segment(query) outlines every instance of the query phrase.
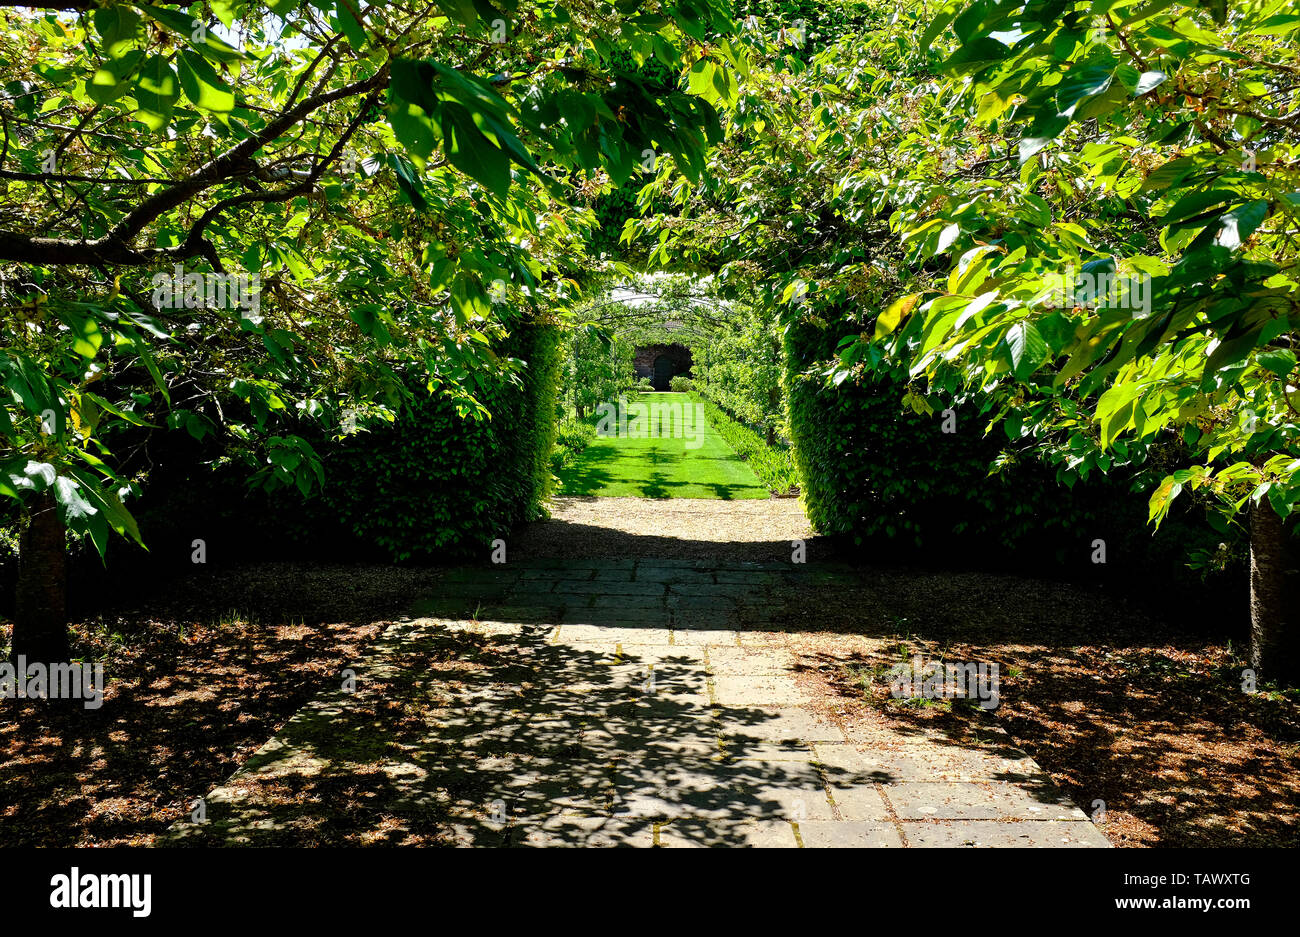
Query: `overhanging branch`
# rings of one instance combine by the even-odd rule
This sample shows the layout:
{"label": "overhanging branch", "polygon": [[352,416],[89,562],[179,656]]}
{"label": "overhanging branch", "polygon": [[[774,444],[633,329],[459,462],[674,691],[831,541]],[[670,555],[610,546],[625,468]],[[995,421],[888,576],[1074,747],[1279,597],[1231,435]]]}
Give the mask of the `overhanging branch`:
{"label": "overhanging branch", "polygon": [[[149,224],[210,188],[255,170],[252,158],[260,149],[278,138],[318,109],[347,98],[368,94],[372,95],[349,126],[349,137],[367,108],[388,82],[388,69],[386,65],[371,77],[329,92],[312,95],[270,122],[262,130],[212,159],[189,176],[152,195],[124,217],[103,237],[91,240],[36,237],[0,230],[0,259],[40,266],[77,265],[146,265],[161,258],[178,259],[206,254],[200,231],[176,247],[139,249],[131,244]],[[276,201],[298,194],[300,187],[296,187],[258,199],[246,200]]]}

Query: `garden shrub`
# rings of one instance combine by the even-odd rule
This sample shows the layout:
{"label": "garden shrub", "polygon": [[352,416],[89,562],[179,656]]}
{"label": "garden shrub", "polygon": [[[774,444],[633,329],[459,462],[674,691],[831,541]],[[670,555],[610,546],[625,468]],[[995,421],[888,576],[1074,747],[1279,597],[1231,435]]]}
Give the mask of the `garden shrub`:
{"label": "garden shrub", "polygon": [[580,420],[592,414],[601,403],[613,401],[621,394],[627,393],[635,381],[635,371],[633,363],[634,347],[619,337],[606,335],[589,328],[576,328],[568,334],[559,373],[559,409],[561,417],[574,412]]}
{"label": "garden shrub", "polygon": [[804,321],[787,330],[785,345],[791,434],[809,522],[820,532],[845,535],[860,544],[875,545],[894,555],[900,545],[943,557],[956,564],[1010,564],[1023,569],[1064,571],[1090,567],[1093,540],[1104,539],[1109,561],[1128,575],[1156,567],[1178,580],[1196,578],[1184,565],[1190,551],[1211,539],[1202,526],[1171,517],[1169,535],[1154,543],[1146,523],[1145,497],[1133,491],[1132,478],[1096,476],[1067,489],[1049,466],[1030,460],[1013,463],[993,476],[988,471],[1005,448],[999,434],[985,434],[987,415],[955,409],[956,433],[942,433],[943,413],[919,414],[902,406],[908,378],[902,368],[863,370],[837,387],[827,387],[824,371],[841,337],[861,326],[846,320],[839,329]]}
{"label": "garden shrub", "polygon": [[577,457],[596,437],[596,429],[589,420],[566,417],[557,424],[555,443],[551,454],[550,463],[552,472],[558,472],[573,465]]}
{"label": "garden shrub", "polygon": [[670,390],[674,392],[690,392],[694,390],[695,386],[692,379],[683,375],[678,375],[670,378]]}
{"label": "garden shrub", "polygon": [[[538,517],[550,487],[561,332],[549,324],[522,324],[493,350],[501,357],[521,358],[526,364],[514,380],[499,376],[481,381],[477,395],[492,417],[479,419],[460,415],[449,397],[426,390],[427,373],[410,374],[411,397],[392,424],[377,421],[340,440],[318,434],[307,437],[322,457],[326,477],[322,493],[306,500],[292,493],[248,490],[246,467],[228,464],[210,470],[211,453],[177,453],[167,462],[176,468],[152,480],[137,510],[146,543],[157,560],[181,558],[187,564],[193,537],[205,540],[210,562],[298,558],[342,560],[423,561],[474,554],[518,523]],[[160,444],[194,445],[184,433],[167,433]]]}
{"label": "garden shrub", "polygon": [[519,523],[537,518],[552,482],[550,457],[555,438],[554,414],[562,336],[556,327],[529,324],[516,329],[497,354],[523,359],[527,363],[517,383],[502,380],[487,388],[480,398],[491,414],[490,419],[474,420],[461,417],[450,402],[437,395],[418,394],[395,424],[378,426],[346,439],[326,454],[327,482],[315,513],[319,523],[339,526],[353,538],[398,561],[477,551]]}

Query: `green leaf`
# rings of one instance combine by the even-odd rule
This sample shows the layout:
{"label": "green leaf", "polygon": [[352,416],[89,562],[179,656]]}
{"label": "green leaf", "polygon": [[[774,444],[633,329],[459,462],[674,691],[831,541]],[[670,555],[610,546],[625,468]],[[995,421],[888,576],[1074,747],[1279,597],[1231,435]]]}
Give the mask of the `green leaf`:
{"label": "green leaf", "polygon": [[1262,367],[1280,377],[1286,377],[1294,370],[1297,364],[1297,358],[1294,352],[1287,349],[1270,349],[1259,353],[1256,360]]}
{"label": "green leaf", "polygon": [[887,309],[878,316],[874,328],[873,338],[878,341],[894,331],[905,316],[909,314],[918,301],[920,294],[912,294],[900,298],[891,303]]}
{"label": "green leaf", "polygon": [[234,94],[208,61],[193,51],[183,50],[180,54],[178,62],[180,83],[188,99],[196,106],[203,110],[218,113],[228,113],[233,109],[235,102]]}
{"label": "green leaf", "polygon": [[138,106],[136,117],[152,131],[157,132],[163,129],[169,122],[174,105],[179,96],[179,84],[176,74],[163,56],[154,54],[144,64],[135,80],[134,93]]}
{"label": "green leaf", "polygon": [[93,15],[93,23],[103,39],[103,50],[111,60],[118,58],[132,45],[139,35],[139,28],[142,20],[139,14],[128,6],[117,5],[95,9]]}
{"label": "green leaf", "polygon": [[83,391],[83,396],[91,400],[102,409],[118,418],[136,426],[157,428],[140,417],[117,407],[102,397],[92,393]]}
{"label": "green leaf", "polygon": [[1046,360],[1047,354],[1046,343],[1033,323],[1023,320],[1013,325],[1008,331],[1004,340],[1008,350],[1014,374],[1019,379],[1024,379]]}
{"label": "green leaf", "polygon": [[369,41],[364,25],[349,7],[359,10],[360,0],[355,0],[355,3],[337,0],[336,6],[335,19],[352,47],[357,50],[363,50]]}
{"label": "green leaf", "polygon": [[1062,80],[1056,95],[1056,103],[1059,113],[1070,116],[1080,104],[1090,98],[1103,94],[1110,86],[1112,79],[1111,69],[1097,66],[1077,66],[1069,71]]}
{"label": "green leaf", "polygon": [[1200,165],[1196,159],[1191,157],[1179,157],[1165,163],[1149,174],[1144,181],[1141,187],[1141,191],[1160,191],[1178,184],[1189,175],[1198,169]]}
{"label": "green leaf", "polygon": [[1141,392],[1141,386],[1135,383],[1116,384],[1102,394],[1097,403],[1095,414],[1097,422],[1101,424],[1101,444],[1103,448],[1109,447],[1118,434],[1129,424],[1132,419],[1136,400]]}
{"label": "green leaf", "polygon": [[140,50],[131,50],[121,57],[108,62],[96,70],[92,77],[86,84],[86,92],[91,99],[100,104],[108,104],[126,94],[132,83],[126,79],[132,75],[144,56]]}
{"label": "green leaf", "polygon": [[1230,250],[1236,249],[1251,235],[1268,216],[1269,204],[1266,200],[1260,199],[1248,203],[1222,216],[1219,220],[1219,230],[1215,238],[1215,243]]}
{"label": "green leaf", "polygon": [[1168,77],[1166,73],[1156,70],[1143,72],[1135,85],[1133,92],[1134,96],[1140,96],[1147,93],[1162,84]]}
{"label": "green leaf", "polygon": [[184,41],[206,58],[221,62],[235,62],[245,60],[249,57],[238,51],[215,35],[207,26],[206,22],[179,10],[140,4],[139,8],[151,18]]}
{"label": "green leaf", "polygon": [[499,196],[504,196],[509,188],[511,179],[509,155],[486,138],[475,124],[473,116],[467,108],[457,102],[444,102],[441,115],[444,150],[452,164]]}
{"label": "green leaf", "polygon": [[451,302],[459,324],[463,327],[476,317],[488,317],[490,310],[489,300],[477,277],[463,270],[455,278],[450,292]]}
{"label": "green leaf", "polygon": [[93,359],[97,354],[103,342],[103,335],[98,322],[90,317],[85,317],[78,323],[74,332],[74,343],[73,348],[76,353],[86,359]]}
{"label": "green leaf", "polygon": [[1055,139],[1055,135],[1051,136],[1027,137],[1020,139],[1018,146],[1018,158],[1021,163],[1028,161],[1031,157],[1048,145]]}
{"label": "green leaf", "polygon": [[960,233],[960,226],[956,223],[951,223],[943,228],[939,235],[935,250],[936,255],[944,253],[956,240]]}
{"label": "green leaf", "polygon": [[944,71],[957,74],[967,74],[980,71],[992,64],[1002,61],[1010,55],[1010,49],[997,40],[987,37],[981,37],[968,44],[962,46],[951,55],[941,66]]}
{"label": "green leaf", "polygon": [[1149,503],[1148,521],[1155,521],[1157,528],[1166,515],[1173,501],[1182,490],[1182,484],[1175,480],[1174,476],[1167,476],[1150,496]]}

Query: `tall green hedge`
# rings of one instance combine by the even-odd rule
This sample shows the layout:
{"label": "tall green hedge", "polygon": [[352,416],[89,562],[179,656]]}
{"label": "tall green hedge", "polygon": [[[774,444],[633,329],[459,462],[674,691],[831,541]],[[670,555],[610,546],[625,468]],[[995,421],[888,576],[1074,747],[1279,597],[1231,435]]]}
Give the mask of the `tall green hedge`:
{"label": "tall green hedge", "polygon": [[728,327],[690,344],[693,360],[693,387],[733,417],[757,430],[771,443],[786,435],[784,400],[781,389],[782,353],[779,332],[773,313],[767,307],[742,305]]}
{"label": "tall green hedge", "polygon": [[554,442],[558,368],[563,351],[557,327],[528,324],[516,330],[497,353],[527,362],[518,382],[498,381],[479,396],[492,418],[477,420],[461,417],[446,398],[419,393],[396,422],[367,429],[325,450],[326,484],[324,493],[312,507],[313,527],[336,527],[363,547],[369,547],[396,561],[447,555],[465,555],[484,550],[493,538],[505,536],[515,524],[537,518],[552,483],[549,458]]}
{"label": "tall green hedge", "polygon": [[168,447],[167,469],[152,476],[136,508],[149,555],[121,544],[110,552],[110,568],[189,565],[192,540],[205,540],[209,562],[217,565],[273,559],[415,561],[486,555],[491,539],[507,536],[514,525],[538,516],[552,480],[549,458],[554,443],[557,383],[562,334],[554,325],[522,323],[494,349],[499,356],[520,359],[526,363],[516,380],[484,379],[476,394],[492,416],[479,420],[459,415],[447,396],[427,393],[425,372],[411,374],[412,397],[394,423],[379,422],[341,440],[322,434],[305,421],[298,430],[321,455],[325,472],[324,491],[305,500],[293,490],[249,490],[247,465],[220,463],[219,448],[198,446],[185,432],[167,432],[155,445]]}
{"label": "tall green hedge", "polygon": [[790,429],[807,512],[815,529],[895,552],[914,549],[951,558],[951,563],[1004,563],[1050,571],[1090,567],[1093,540],[1105,539],[1110,569],[1127,575],[1154,568],[1177,579],[1195,578],[1184,566],[1191,550],[1209,545],[1205,528],[1176,517],[1155,541],[1146,520],[1145,498],[1132,490],[1132,479],[1097,475],[1066,489],[1052,468],[1027,458],[991,476],[988,471],[1005,447],[1000,433],[985,435],[986,416],[963,408],[955,409],[956,433],[943,433],[943,413],[922,415],[902,406],[907,376],[899,369],[869,371],[829,388],[823,375],[841,337],[863,326],[847,321],[840,328],[810,323],[793,324],[786,332],[784,349]]}
{"label": "tall green hedge", "polygon": [[818,530],[866,539],[879,535],[916,543],[970,530],[992,530],[994,520],[1003,540],[1014,541],[1029,521],[1033,497],[1011,489],[1007,477],[987,478],[988,468],[999,451],[996,441],[984,436],[982,423],[958,413],[958,433],[943,434],[940,415],[922,416],[901,407],[905,384],[898,375],[878,370],[828,389],[820,366],[834,358],[835,345],[841,336],[834,329],[802,324],[789,328],[785,343],[791,431],[809,519]]}

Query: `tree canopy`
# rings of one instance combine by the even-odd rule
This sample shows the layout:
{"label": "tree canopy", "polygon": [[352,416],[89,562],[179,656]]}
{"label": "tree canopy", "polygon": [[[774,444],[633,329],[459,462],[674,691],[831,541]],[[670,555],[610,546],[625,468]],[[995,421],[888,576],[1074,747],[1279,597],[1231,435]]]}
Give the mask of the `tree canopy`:
{"label": "tree canopy", "polygon": [[634,67],[651,59],[675,65],[705,33],[726,26],[725,14],[703,2],[656,11],[536,3],[309,3],[95,4],[73,0],[37,14],[5,10],[5,80],[0,261],[9,262],[6,297],[21,326],[7,336],[0,361],[8,394],[0,418],[4,447],[0,494],[53,492],[62,520],[104,549],[109,531],[138,536],[123,499],[141,467],[119,457],[134,428],[169,424],[201,438],[218,432],[265,482],[311,490],[321,482],[320,461],[294,426],[308,419],[345,429],[358,413],[384,412],[406,391],[403,370],[421,368],[430,390],[456,397],[465,413],[487,416],[474,396],[483,376],[512,365],[493,356],[490,340],[514,315],[561,312],[574,295],[572,274],[589,214],[568,204],[585,189],[624,181],[645,160],[663,154],[689,174],[698,174],[706,141],[719,131],[714,109],[668,82],[648,83]]}
{"label": "tree canopy", "polygon": [[[866,389],[920,418],[959,407],[999,441],[994,471],[1023,462],[1049,465],[1064,485],[1111,473],[1144,488],[1153,525],[1194,497],[1222,533],[1248,510],[1256,569],[1272,568],[1300,494],[1296,344],[1300,19],[1289,0],[961,0],[903,3],[864,0],[831,10],[804,2],[513,2],[494,0],[146,3],[52,0],[33,11],[6,4],[0,113],[0,259],[11,328],[0,347],[0,494],[56,511],[60,522],[104,551],[111,532],[139,538],[125,498],[149,476],[149,431],[164,426],[222,442],[220,460],[244,463],[258,484],[314,492],[325,478],[308,426],[347,436],[358,418],[389,420],[415,391],[449,399],[465,419],[491,420],[486,388],[517,377],[525,363],[495,350],[519,322],[565,323],[642,339],[679,322],[698,338],[735,331],[728,355],[761,357],[763,374],[744,393],[771,436],[783,420],[782,392],[852,411]],[[880,511],[910,480],[895,477],[836,517],[848,529],[874,509],[888,533],[912,529]],[[592,296],[618,282],[641,290],[649,267],[678,273],[645,309]],[[851,497],[838,467],[858,439],[827,450],[821,498]],[[1258,575],[1256,619],[1280,621],[1277,590]],[[838,424],[808,411],[802,428],[831,440]],[[616,258],[607,228],[634,201]]]}

